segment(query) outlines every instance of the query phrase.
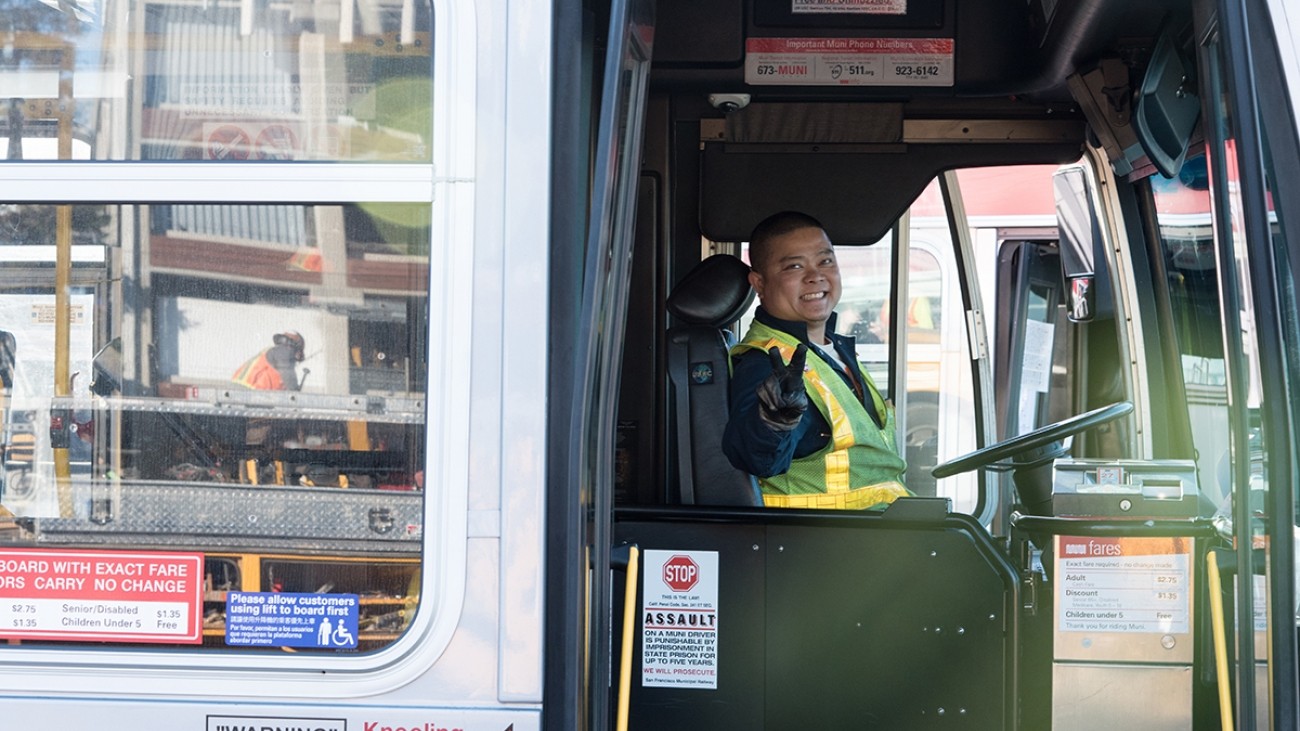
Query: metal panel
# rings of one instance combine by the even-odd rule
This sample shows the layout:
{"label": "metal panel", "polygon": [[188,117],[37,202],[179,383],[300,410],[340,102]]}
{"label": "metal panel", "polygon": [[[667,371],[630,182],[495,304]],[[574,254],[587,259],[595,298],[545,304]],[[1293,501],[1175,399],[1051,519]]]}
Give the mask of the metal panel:
{"label": "metal panel", "polygon": [[91,512],[104,518],[40,518],[32,520],[30,530],[39,544],[68,544],[237,548],[254,545],[263,550],[281,548],[299,551],[344,551],[418,554],[423,532],[423,493],[331,488],[255,486],[158,481],[122,483],[119,491],[107,485],[80,485],[74,500],[80,506],[113,499],[116,503],[99,506]]}
{"label": "metal panel", "polygon": [[1053,670],[1054,693],[1052,731],[1095,731],[1099,729],[1141,729],[1145,731],[1183,731],[1192,728],[1192,692],[1193,674],[1190,666],[1166,667],[1112,665],[1081,665],[1058,663]]}
{"label": "metal panel", "polygon": [[416,397],[326,394],[209,387],[183,387],[176,397],[162,399],[146,397],[113,397],[51,398],[51,407],[76,411],[105,411],[271,418],[289,413],[297,420],[363,421],[376,423],[425,424],[425,399]]}
{"label": "metal panel", "polygon": [[299,205],[255,206],[243,205],[204,205],[180,204],[161,207],[163,216],[170,214],[172,233],[182,232],[186,234],[254,242],[261,246],[272,243],[298,247],[307,246],[312,243],[308,238],[306,221],[307,207]]}
{"label": "metal panel", "polygon": [[766,608],[768,615],[766,682],[768,708],[766,729],[804,728],[812,718],[820,728],[939,729],[1008,729],[1013,711],[1005,706],[1010,657],[1015,653],[1007,631],[1008,577],[978,549],[971,537],[956,531],[916,528],[876,530],[831,530],[821,526],[790,526],[769,529]]}
{"label": "metal panel", "polygon": [[[982,528],[965,516],[913,521],[862,513],[828,515],[769,510],[714,512],[629,511],[616,524],[616,540],[637,543],[642,550],[718,551],[716,688],[643,687],[640,624],[632,664],[632,727],[714,729],[872,728],[877,729],[1014,729],[1017,721],[1011,703],[1017,653],[1015,617],[1008,613],[1018,603],[1015,571],[993,548]],[[630,516],[647,516],[645,521],[630,522]]]}

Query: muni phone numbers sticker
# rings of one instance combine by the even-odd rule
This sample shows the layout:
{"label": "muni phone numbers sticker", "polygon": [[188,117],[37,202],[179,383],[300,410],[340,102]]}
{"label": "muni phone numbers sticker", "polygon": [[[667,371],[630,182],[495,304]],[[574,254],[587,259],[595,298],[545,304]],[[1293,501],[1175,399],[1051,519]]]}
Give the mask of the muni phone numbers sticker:
{"label": "muni phone numbers sticker", "polygon": [[864,86],[952,86],[954,82],[954,40],[949,38],[751,38],[746,41],[745,83],[758,85],[827,86],[857,85]]}
{"label": "muni phone numbers sticker", "polygon": [[907,0],[791,0],[791,12],[795,14],[808,13],[827,14],[901,15],[905,15],[907,11]]}

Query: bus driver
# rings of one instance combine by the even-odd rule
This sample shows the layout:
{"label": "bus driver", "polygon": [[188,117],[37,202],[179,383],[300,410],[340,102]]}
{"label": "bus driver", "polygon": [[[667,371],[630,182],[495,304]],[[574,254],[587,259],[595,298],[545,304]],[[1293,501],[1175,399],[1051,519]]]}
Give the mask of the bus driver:
{"label": "bus driver", "polygon": [[886,504],[911,493],[902,484],[906,463],[897,452],[893,406],[883,398],[856,358],[854,339],[833,333],[842,283],[833,247],[820,222],[806,214],[790,211],[774,214],[757,225],[750,238],[751,283],[761,302],[745,338],[732,349],[731,413],[723,438],[723,449],[733,466],[758,477],[766,506],[857,509]]}

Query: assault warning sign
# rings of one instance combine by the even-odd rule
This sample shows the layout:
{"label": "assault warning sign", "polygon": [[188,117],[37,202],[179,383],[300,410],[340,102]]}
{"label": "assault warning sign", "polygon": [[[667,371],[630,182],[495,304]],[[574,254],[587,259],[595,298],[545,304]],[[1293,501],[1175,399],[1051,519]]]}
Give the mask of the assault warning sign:
{"label": "assault warning sign", "polygon": [[1058,540],[1057,568],[1059,627],[1063,632],[1099,632],[1176,634],[1188,632],[1191,607],[1189,590],[1191,539],[1151,537],[1091,538],[1060,536]]}
{"label": "assault warning sign", "polygon": [[201,643],[202,555],[195,553],[143,553],[0,549],[0,638],[148,643]]}
{"label": "assault warning sign", "polygon": [[717,688],[718,576],[718,556],[716,551],[678,551],[646,550],[644,561],[642,624],[642,686],[647,687],[668,687],[712,689]]}

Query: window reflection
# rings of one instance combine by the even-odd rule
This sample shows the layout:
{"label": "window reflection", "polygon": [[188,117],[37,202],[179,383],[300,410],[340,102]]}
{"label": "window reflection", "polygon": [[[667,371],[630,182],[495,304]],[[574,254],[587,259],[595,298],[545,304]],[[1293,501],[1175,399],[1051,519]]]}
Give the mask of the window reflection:
{"label": "window reflection", "polygon": [[[410,619],[419,585],[412,581],[422,539],[429,222],[425,205],[162,205],[72,206],[72,252],[66,352],[56,344],[55,247],[46,239],[59,206],[13,205],[0,208],[0,352],[4,386],[0,504],[19,521],[0,520],[0,546],[71,545],[203,551],[212,586],[204,603],[204,641],[223,646],[225,592],[327,592],[324,586],[363,597],[357,619],[362,650],[393,640]],[[304,552],[381,559],[360,564],[317,560],[268,562],[258,556]],[[66,359],[72,382],[67,396],[56,390],[56,361]],[[59,479],[60,459],[70,477]]]}
{"label": "window reflection", "polygon": [[325,0],[315,3],[224,4],[127,0],[62,5],[31,0],[5,0],[0,3],[0,32],[7,32],[10,46],[0,58],[0,140],[6,159],[197,160],[228,162],[294,160],[428,162],[431,158],[431,14],[427,4],[398,0]]}

